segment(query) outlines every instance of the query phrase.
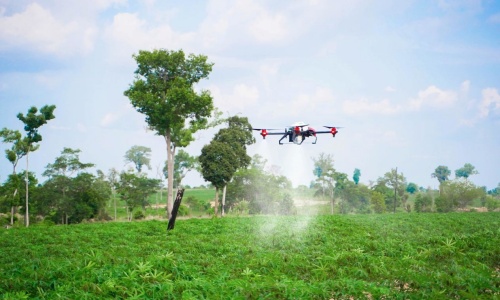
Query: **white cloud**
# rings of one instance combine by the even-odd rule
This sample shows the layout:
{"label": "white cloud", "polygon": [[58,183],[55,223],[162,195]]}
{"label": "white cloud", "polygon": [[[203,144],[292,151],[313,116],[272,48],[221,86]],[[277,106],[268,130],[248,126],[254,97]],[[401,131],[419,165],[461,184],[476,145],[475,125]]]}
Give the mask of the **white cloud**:
{"label": "white cloud", "polygon": [[463,82],[462,83],[460,89],[461,92],[464,93],[468,93],[468,92],[470,89],[470,82],[471,81],[467,80]]}
{"label": "white cloud", "polygon": [[120,13],[114,16],[112,24],[105,30],[105,36],[111,48],[112,54],[114,58],[120,60],[125,58],[130,59],[131,54],[141,49],[152,49],[161,48],[176,49],[183,48],[192,41],[194,41],[194,33],[177,33],[168,25],[163,25],[155,27],[150,25],[147,21],[139,18],[137,14],[125,13]]}
{"label": "white cloud", "polygon": [[360,99],[358,100],[352,100],[344,101],[342,108],[345,113],[353,115],[366,113],[389,114],[395,114],[401,110],[401,106],[391,104],[390,100],[384,99],[378,102],[370,102],[366,99]]}
{"label": "white cloud", "polygon": [[397,90],[391,86],[387,86],[385,89],[385,91],[391,93],[391,92],[395,92]]}
{"label": "white cloud", "polygon": [[32,3],[26,7],[25,11],[8,16],[0,15],[0,38],[4,43],[4,47],[28,47],[41,52],[65,56],[77,53],[87,53],[93,49],[94,41],[97,31],[93,26],[86,27],[73,20],[72,21],[64,22],[56,18],[50,10],[36,3]]}
{"label": "white cloud", "polygon": [[285,39],[288,35],[288,29],[287,21],[286,17],[282,14],[271,15],[267,13],[261,13],[249,26],[249,31],[256,40],[260,42],[270,42],[279,41]]}
{"label": "white cloud", "polygon": [[236,84],[232,89],[231,93],[225,93],[217,86],[211,86],[208,88],[211,92],[214,99],[214,103],[216,107],[224,108],[224,110],[229,110],[235,113],[242,112],[253,106],[258,102],[259,96],[259,92],[258,88],[253,86],[249,86],[245,84]]}
{"label": "white cloud", "polygon": [[452,106],[457,99],[457,93],[453,91],[445,91],[440,89],[433,85],[418,93],[418,97],[414,99],[410,100],[409,106],[410,110],[419,110],[423,107],[427,106],[435,108],[444,108]]}
{"label": "white cloud", "polygon": [[496,13],[496,14],[491,15],[488,19],[489,22],[499,24],[500,22],[500,13]]}
{"label": "white cloud", "polygon": [[480,104],[479,105],[479,113],[480,117],[486,117],[489,115],[490,111],[492,111],[496,114],[500,114],[500,96],[497,90],[498,89],[491,88],[487,88],[482,90],[482,100]]}

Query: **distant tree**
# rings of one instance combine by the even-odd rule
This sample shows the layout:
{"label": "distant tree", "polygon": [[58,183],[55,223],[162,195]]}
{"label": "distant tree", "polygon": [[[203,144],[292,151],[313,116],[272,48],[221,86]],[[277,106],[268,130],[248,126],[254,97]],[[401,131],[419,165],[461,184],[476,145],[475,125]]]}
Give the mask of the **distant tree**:
{"label": "distant tree", "polygon": [[237,162],[238,158],[230,145],[213,139],[209,144],[204,146],[201,151],[201,155],[199,157],[202,177],[216,188],[215,202],[215,215],[217,215],[218,207],[219,192],[231,179],[238,168]]}
{"label": "distant tree", "polygon": [[449,180],[449,176],[451,175],[451,172],[447,166],[440,165],[435,169],[434,173],[431,174],[431,177],[435,178],[438,180],[440,187],[440,195],[442,191],[441,189],[441,184],[448,180]]}
{"label": "distant tree", "polygon": [[119,173],[118,172],[115,168],[111,168],[108,173],[107,178],[110,185],[111,190],[113,199],[114,213],[114,219],[116,222],[117,216],[116,194],[116,190],[118,186]]}
{"label": "distant tree", "polygon": [[[234,153],[236,159],[234,162],[236,168],[228,182],[232,179],[234,172],[241,168],[245,168],[250,164],[251,158],[247,153],[246,147],[256,142],[252,132],[252,127],[247,117],[231,116],[224,121],[228,124],[228,128],[223,128],[219,130],[214,137],[214,140],[230,145],[231,149]],[[225,213],[225,199],[227,182],[223,189],[222,205],[221,214],[223,217]]]}
{"label": "distant tree", "polygon": [[398,205],[399,207],[399,200],[401,200],[404,208],[406,209],[406,205],[407,195],[405,195],[406,187],[407,184],[406,179],[402,173],[398,173],[397,168],[392,170],[389,172],[385,173],[384,177],[380,178],[379,177],[379,181],[383,182],[389,187],[393,190],[393,198],[392,205],[394,214]]}
{"label": "distant tree", "polygon": [[419,188],[416,183],[411,182],[407,185],[406,190],[409,194],[413,194],[417,192],[419,189]]}
{"label": "distant tree", "polygon": [[383,194],[379,192],[375,191],[372,191],[371,195],[371,199],[370,199],[373,211],[376,213],[382,213],[386,211],[385,198]]}
{"label": "distant tree", "polygon": [[[174,182],[173,180],[174,187],[179,187],[181,184],[183,179],[187,174],[190,171],[197,168],[198,164],[198,157],[192,156],[181,148],[175,156],[174,169]],[[165,165],[163,169],[163,173],[165,177],[168,177],[168,161],[165,161]]]}
{"label": "distant tree", "polygon": [[121,198],[126,203],[128,215],[129,220],[132,220],[132,213],[135,208],[140,206],[144,210],[149,204],[148,199],[149,195],[154,194],[160,183],[158,179],[151,179],[147,178],[145,174],[141,173],[125,172],[121,172],[119,182],[117,187],[117,191]]}
{"label": "distant tree", "polygon": [[[133,106],[141,113],[145,114],[148,125],[156,134],[164,137],[166,144],[168,167],[168,174],[173,174],[175,153],[177,147],[185,147],[194,140],[193,133],[208,126],[208,119],[214,109],[212,98],[209,92],[204,90],[198,93],[192,87],[202,79],[207,78],[212,69],[213,64],[207,62],[207,57],[203,55],[196,55],[190,54],[187,59],[183,51],[170,51],[161,49],[150,51],[141,51],[132,57],[137,61],[136,77],[134,81],[124,93],[130,100]],[[173,176],[168,176],[167,212],[170,219],[173,206]]]}
{"label": "distant tree", "polygon": [[455,173],[456,178],[465,178],[467,181],[469,177],[469,176],[479,174],[479,173],[475,168],[474,166],[469,163],[466,163],[463,167],[456,170]]}
{"label": "distant tree", "polygon": [[[6,157],[13,166],[12,176],[13,176],[10,180],[14,181],[17,180],[18,176],[16,176],[16,168],[18,163],[20,159],[26,155],[28,151],[27,142],[26,138],[23,139],[21,133],[16,130],[10,130],[4,127],[0,132],[0,137],[2,138],[4,143],[12,143],[11,149],[5,149]],[[19,196],[19,183],[15,183],[11,182],[4,190],[5,196],[8,202],[10,202],[10,224],[13,225],[14,221],[14,216],[17,207],[21,205],[21,199]]]}
{"label": "distant tree", "polygon": [[268,214],[280,213],[280,208],[286,196],[285,194],[292,188],[291,182],[284,176],[265,170],[266,160],[257,154],[252,157],[249,167],[245,168],[241,168],[237,170],[227,188],[228,207],[231,206],[234,208],[240,205],[248,209],[249,214],[257,214],[261,213]]}
{"label": "distant tree", "polygon": [[150,148],[143,146],[134,145],[127,151],[124,157],[126,163],[132,163],[135,165],[135,169],[140,173],[142,170],[142,166],[147,166],[150,171],[151,169],[150,162],[151,150]]}
{"label": "distant tree", "polygon": [[29,168],[29,153],[37,150],[39,147],[38,143],[42,141],[42,137],[38,132],[40,127],[45,124],[50,120],[55,118],[53,113],[56,107],[55,105],[45,106],[41,107],[39,115],[38,113],[38,109],[34,106],[29,109],[26,115],[19,113],[16,117],[25,124],[24,129],[26,132],[26,136],[23,140],[23,143],[25,143],[26,151],[26,162],[25,179],[26,183],[25,208],[25,224],[27,228],[29,225],[29,180],[28,176]]}
{"label": "distant tree", "polygon": [[[45,188],[44,193],[52,195],[50,201],[52,204],[52,211],[58,216],[55,222],[61,221],[61,224],[69,224],[70,217],[74,223],[80,222],[85,217],[92,217],[98,212],[91,209],[87,210],[88,204],[81,201],[93,201],[93,199],[82,199],[82,193],[87,193],[87,189],[91,189],[92,184],[95,179],[91,174],[80,176],[85,170],[95,166],[91,163],[81,163],[79,156],[81,150],[64,147],[60,156],[56,157],[54,163],[49,163],[46,167],[43,175],[49,178],[44,184]],[[85,207],[84,211],[90,212],[86,214],[82,211],[77,211],[78,207],[82,209]]]}
{"label": "distant tree", "polygon": [[442,197],[444,198],[447,205],[451,205],[451,209],[461,208],[465,208],[472,203],[473,200],[483,197],[486,194],[483,188],[475,186],[475,185],[466,179],[461,179],[459,178],[452,181],[449,181],[444,184]]}
{"label": "distant tree", "polygon": [[353,180],[356,185],[358,184],[360,179],[361,173],[359,169],[357,168],[355,168],[353,175]]}
{"label": "distant tree", "polygon": [[432,196],[428,193],[418,193],[415,198],[414,206],[415,210],[417,213],[426,212],[431,212],[432,210]]}
{"label": "distant tree", "polygon": [[320,153],[317,158],[312,158],[314,163],[314,167],[313,172],[317,177],[313,185],[315,189],[315,196],[321,196],[328,197],[330,201],[331,207],[331,213],[334,214],[335,198],[335,175],[336,171],[334,167],[334,160],[332,155],[323,153]]}

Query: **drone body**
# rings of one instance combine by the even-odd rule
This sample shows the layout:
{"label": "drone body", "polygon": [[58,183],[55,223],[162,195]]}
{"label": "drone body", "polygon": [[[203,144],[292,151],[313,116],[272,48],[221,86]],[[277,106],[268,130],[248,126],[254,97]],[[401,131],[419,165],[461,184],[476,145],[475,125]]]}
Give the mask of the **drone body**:
{"label": "drone body", "polygon": [[299,145],[303,143],[305,139],[310,137],[314,137],[312,144],[316,144],[317,140],[317,134],[323,134],[327,133],[332,134],[333,138],[338,132],[337,127],[329,126],[322,126],[329,129],[328,131],[318,131],[311,127],[307,124],[303,122],[298,122],[294,124],[285,128],[283,132],[271,132],[279,129],[261,129],[253,128],[253,130],[260,131],[260,135],[265,139],[267,135],[282,135],[279,141],[279,145],[283,145],[282,140],[288,137],[288,143],[291,143]]}

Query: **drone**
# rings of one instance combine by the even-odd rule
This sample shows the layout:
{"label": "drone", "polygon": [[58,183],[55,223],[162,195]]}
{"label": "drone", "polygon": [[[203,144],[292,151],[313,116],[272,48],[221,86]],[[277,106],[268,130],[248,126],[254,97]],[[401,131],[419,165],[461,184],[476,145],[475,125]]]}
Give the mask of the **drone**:
{"label": "drone", "polygon": [[317,140],[317,134],[323,134],[327,133],[332,134],[333,138],[338,133],[338,129],[343,127],[322,126],[330,130],[318,131],[311,127],[307,124],[303,122],[297,122],[292,125],[285,128],[283,132],[271,132],[279,129],[273,129],[253,128],[253,130],[260,131],[260,135],[265,139],[267,135],[282,135],[279,141],[279,145],[283,145],[282,141],[288,136],[288,142],[299,145],[303,143],[305,139],[310,137],[314,137],[312,144],[316,144]]}

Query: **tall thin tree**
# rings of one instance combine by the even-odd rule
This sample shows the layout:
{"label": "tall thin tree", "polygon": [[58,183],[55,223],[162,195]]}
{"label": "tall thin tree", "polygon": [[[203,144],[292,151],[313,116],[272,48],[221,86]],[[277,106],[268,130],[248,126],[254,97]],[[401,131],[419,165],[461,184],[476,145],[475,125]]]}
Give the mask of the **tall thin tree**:
{"label": "tall thin tree", "polygon": [[50,120],[55,118],[53,113],[56,107],[55,105],[45,105],[40,109],[40,113],[38,113],[38,109],[34,106],[29,109],[26,115],[20,113],[16,116],[20,120],[25,124],[24,129],[27,134],[23,141],[26,143],[26,166],[25,177],[26,183],[25,220],[25,224],[27,228],[29,225],[29,179],[28,175],[29,165],[29,153],[37,150],[39,147],[38,143],[42,141],[42,137],[39,133],[39,128]]}

